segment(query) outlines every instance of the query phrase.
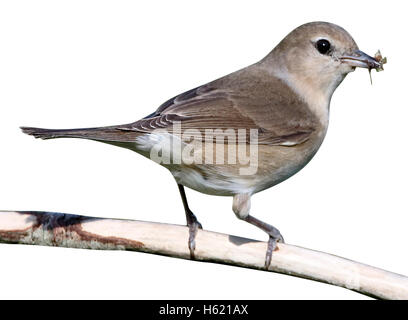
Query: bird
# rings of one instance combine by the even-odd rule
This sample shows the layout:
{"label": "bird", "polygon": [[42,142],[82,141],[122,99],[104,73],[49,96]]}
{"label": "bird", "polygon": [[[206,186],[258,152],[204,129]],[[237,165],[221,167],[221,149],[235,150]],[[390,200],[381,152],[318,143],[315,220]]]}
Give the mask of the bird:
{"label": "bird", "polygon": [[178,95],[163,103],[151,114],[132,123],[101,127],[74,129],[46,129],[30,127],[20,127],[24,133],[41,139],[70,138],[88,139],[132,150],[166,167],[175,178],[184,208],[189,234],[187,242],[191,258],[195,258],[196,243],[195,238],[198,231],[202,226],[188,204],[185,187],[210,195],[233,197],[232,210],[238,218],[255,226],[267,233],[268,239],[265,257],[265,269],[270,267],[273,252],[284,239],[278,229],[250,214],[251,196],[276,185],[297,173],[313,158],[323,141],[328,128],[330,104],[333,93],[346,76],[358,67],[369,69],[382,69],[382,61],[361,51],[352,37],[345,29],[333,23],[317,21],[304,24],[294,29],[270,52],[258,62],[203,85]]}

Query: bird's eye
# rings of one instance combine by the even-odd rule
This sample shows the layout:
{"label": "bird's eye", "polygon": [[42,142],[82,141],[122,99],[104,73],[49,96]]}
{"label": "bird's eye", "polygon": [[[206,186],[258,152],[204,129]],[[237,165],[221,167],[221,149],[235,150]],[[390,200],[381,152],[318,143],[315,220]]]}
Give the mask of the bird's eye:
{"label": "bird's eye", "polygon": [[320,54],[326,54],[330,51],[331,45],[329,41],[324,39],[323,39],[316,41],[316,47]]}

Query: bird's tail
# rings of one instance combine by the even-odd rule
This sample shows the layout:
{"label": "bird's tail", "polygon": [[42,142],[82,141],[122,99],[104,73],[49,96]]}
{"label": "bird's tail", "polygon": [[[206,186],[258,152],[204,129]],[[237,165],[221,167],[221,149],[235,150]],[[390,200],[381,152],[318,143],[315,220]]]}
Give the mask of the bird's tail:
{"label": "bird's tail", "polygon": [[29,127],[20,127],[23,133],[34,136],[36,138],[44,139],[67,138],[77,138],[95,140],[105,142],[125,142],[132,141],[139,134],[135,132],[129,132],[121,130],[121,126],[111,126],[109,127],[86,128],[78,129],[48,129]]}

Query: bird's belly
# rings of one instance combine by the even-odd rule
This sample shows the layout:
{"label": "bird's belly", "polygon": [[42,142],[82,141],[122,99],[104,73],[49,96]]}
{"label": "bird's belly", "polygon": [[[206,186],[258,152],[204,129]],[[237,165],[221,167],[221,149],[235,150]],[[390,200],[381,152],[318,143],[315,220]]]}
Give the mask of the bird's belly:
{"label": "bird's belly", "polygon": [[256,181],[253,194],[269,188],[291,177],[305,167],[317,152],[323,140],[324,136],[319,139],[314,139],[293,147],[284,147],[280,146],[274,147],[265,147],[264,153],[260,152],[260,162],[258,173],[259,178]]}
{"label": "bird's belly", "polygon": [[253,177],[241,177],[240,175],[234,174],[229,170],[221,166],[203,165],[197,166],[186,166],[171,167],[169,169],[178,183],[192,189],[206,194],[224,196],[232,196],[241,193],[253,193],[254,188]]}
{"label": "bird's belly", "polygon": [[[312,139],[296,146],[277,146],[259,145],[257,148],[256,157],[252,159],[252,156],[245,165],[240,162],[219,164],[215,162],[209,163],[204,161],[198,162],[187,163],[182,160],[179,164],[172,161],[168,163],[158,162],[163,166],[170,170],[177,182],[187,187],[206,194],[224,196],[231,196],[237,194],[244,193],[253,194],[271,187],[285,180],[299,171],[308,163],[317,151],[323,139],[323,135],[320,139]],[[153,160],[151,152],[148,152],[155,143],[157,139],[168,139],[161,137],[158,138],[150,135],[146,135],[133,150]],[[161,155],[168,154],[169,159],[180,158],[175,150],[178,150],[171,143],[166,141],[162,146],[163,148]],[[197,148],[198,152],[202,157],[203,149]],[[228,156],[226,148],[224,158],[227,162]]]}
{"label": "bird's belly", "polygon": [[207,194],[225,196],[230,196],[241,193],[253,194],[269,188],[287,179],[298,172],[312,159],[319,146],[312,148],[306,145],[299,147],[266,146],[258,153],[259,157],[256,171],[249,175],[241,174],[240,169],[247,168],[247,166],[237,165],[208,165],[204,164],[198,165],[193,164],[191,165],[167,166],[175,178],[178,183],[195,190]]}

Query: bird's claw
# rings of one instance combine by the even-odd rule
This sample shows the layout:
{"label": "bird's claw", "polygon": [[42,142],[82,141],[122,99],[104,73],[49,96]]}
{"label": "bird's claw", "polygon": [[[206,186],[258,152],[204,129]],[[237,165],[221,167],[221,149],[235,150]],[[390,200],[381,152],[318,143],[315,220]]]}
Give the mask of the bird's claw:
{"label": "bird's claw", "polygon": [[269,236],[269,240],[268,241],[266,254],[265,261],[265,269],[268,270],[270,266],[272,258],[273,251],[275,250],[277,246],[277,242],[284,243],[284,240],[281,234],[280,236],[280,233],[278,237]]}

